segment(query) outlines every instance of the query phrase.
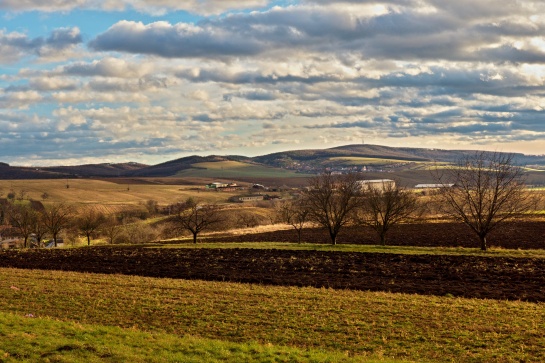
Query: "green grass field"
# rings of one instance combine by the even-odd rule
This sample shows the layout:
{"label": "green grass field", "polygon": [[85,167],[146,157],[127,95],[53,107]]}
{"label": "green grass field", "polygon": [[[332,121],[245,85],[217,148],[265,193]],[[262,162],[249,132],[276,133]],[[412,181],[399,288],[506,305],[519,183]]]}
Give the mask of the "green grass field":
{"label": "green grass field", "polygon": [[[229,350],[250,350],[257,362],[349,361],[346,355],[362,361],[366,359],[426,362],[536,362],[545,360],[545,304],[524,302],[485,300],[309,288],[281,287],[228,283],[146,278],[142,277],[9,269],[1,268],[0,273],[1,342],[11,339],[9,345],[3,343],[4,359],[15,356],[34,341],[34,354],[42,359],[72,354],[86,354],[115,357],[132,354],[143,354],[141,361],[148,361],[145,354],[153,355],[153,347],[175,346],[163,361],[176,361],[176,355],[189,344],[201,355],[193,361],[208,362],[208,354],[212,354],[209,339],[221,341],[219,350],[230,355]],[[289,358],[282,352],[287,345],[304,358]],[[309,350],[322,354],[322,360],[308,358]],[[40,340],[49,328],[52,332],[52,338],[44,342]],[[199,340],[193,345],[182,340],[188,335]],[[262,349],[269,350],[259,359]],[[56,358],[49,361],[71,361]]]}
{"label": "green grass field", "polygon": [[175,175],[178,177],[203,177],[223,179],[252,178],[295,178],[308,177],[308,175],[300,174],[287,170],[282,169],[249,164],[235,161],[223,161],[219,162],[209,162],[192,164],[194,168],[180,171]]}
{"label": "green grass field", "polygon": [[225,362],[229,363],[250,362],[371,362],[366,359],[351,358],[344,354],[313,350],[254,343],[237,343],[187,336],[179,336],[171,334],[146,332],[133,329],[124,329],[116,327],[67,322],[49,318],[39,318],[0,313],[0,336],[2,340],[0,347],[0,362],[177,362]]}
{"label": "green grass field", "polygon": [[383,165],[388,165],[404,163],[429,164],[429,162],[413,161],[409,160],[393,159],[382,158],[360,157],[332,157],[328,159],[328,161],[337,162],[342,164],[351,165],[362,165],[362,166],[366,165],[370,166]]}

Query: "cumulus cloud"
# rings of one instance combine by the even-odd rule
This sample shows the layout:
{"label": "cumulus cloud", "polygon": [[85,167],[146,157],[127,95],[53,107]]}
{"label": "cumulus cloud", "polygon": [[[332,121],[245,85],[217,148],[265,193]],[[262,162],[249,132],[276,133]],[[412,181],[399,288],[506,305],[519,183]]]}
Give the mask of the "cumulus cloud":
{"label": "cumulus cloud", "polygon": [[[540,14],[545,12],[545,2],[534,0],[511,1],[499,7],[496,0],[471,1],[411,0],[307,0],[284,2],[252,1],[123,1],[56,1],[34,3],[39,11],[69,11],[75,9],[135,10],[154,14],[181,9],[203,14],[218,13],[222,16],[199,17],[195,22],[137,21],[138,16],[122,17],[99,34],[91,35],[84,50],[79,29],[57,29],[41,37],[30,37],[20,32],[0,30],[0,63],[32,60],[18,71],[0,76],[0,107],[10,112],[0,115],[1,126],[20,139],[36,113],[44,124],[32,137],[54,143],[61,131],[66,143],[86,157],[94,150],[105,155],[118,148],[118,153],[236,152],[275,145],[324,146],[357,140],[410,140],[413,145],[423,140],[434,145],[479,142],[510,142],[538,140],[545,135],[543,123],[545,72],[545,20]],[[80,46],[83,54],[57,63],[52,57]],[[5,2],[1,5],[13,11],[24,11],[34,0],[15,3]],[[53,159],[53,150],[41,150]],[[243,7],[252,11],[231,11]]]}
{"label": "cumulus cloud", "polygon": [[63,28],[55,30],[46,38],[42,37],[31,38],[22,33],[16,32],[7,32],[0,29],[0,63],[7,63],[14,62],[24,57],[38,56],[39,57],[47,57],[71,49],[82,42],[82,37],[78,28]]}
{"label": "cumulus cloud", "polygon": [[88,45],[97,50],[108,51],[112,50],[132,53],[153,54],[168,57],[204,57],[238,55],[250,55],[258,53],[262,46],[259,41],[244,38],[244,34],[236,34],[217,28],[205,28],[183,23],[172,25],[163,21],[145,25],[141,22],[121,21],[114,25],[106,32],[100,35]]}
{"label": "cumulus cloud", "polygon": [[62,73],[70,75],[87,76],[85,77],[95,76],[108,77],[131,78],[144,76],[150,72],[152,67],[150,63],[139,63],[129,62],[119,58],[107,57],[105,58],[88,63],[83,62],[72,64],[62,67]]}
{"label": "cumulus cloud", "polygon": [[[363,12],[354,13],[352,8],[304,5],[272,8],[266,11],[235,14],[212,20],[205,20],[195,24],[182,23],[172,24],[163,21],[147,24],[131,21],[120,21],[89,43],[96,50],[149,54],[172,58],[201,57],[205,58],[226,57],[251,57],[289,52],[287,56],[303,51],[318,53],[357,53],[366,58],[414,60],[418,59],[435,60],[502,62],[540,62],[545,55],[542,49],[525,45],[521,48],[513,48],[511,36],[540,37],[543,31],[543,23],[538,19],[529,21],[521,16],[527,12],[524,8],[510,6],[511,12],[500,11],[501,19],[489,19],[490,12],[484,11],[494,6],[477,6],[477,15],[466,17],[454,16],[453,12],[462,12],[461,8],[429,2],[435,11],[422,11],[418,8],[404,7],[384,13],[370,14]],[[363,3],[362,8],[368,9],[368,5]]]}

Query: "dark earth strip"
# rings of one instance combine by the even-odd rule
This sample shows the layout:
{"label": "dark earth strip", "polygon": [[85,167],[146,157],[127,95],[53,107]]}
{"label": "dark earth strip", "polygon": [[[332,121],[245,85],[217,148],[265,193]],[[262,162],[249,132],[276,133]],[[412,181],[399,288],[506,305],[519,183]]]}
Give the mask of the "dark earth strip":
{"label": "dark earth strip", "polygon": [[[395,246],[438,247],[457,247],[476,248],[480,246],[477,236],[466,226],[460,223],[440,222],[442,223],[425,223],[403,224],[393,227],[388,236],[387,244]],[[489,234],[489,246],[510,249],[545,249],[545,220],[538,221],[517,221],[506,223]],[[230,236],[207,238],[206,242],[297,242],[297,236],[294,229],[235,236]],[[365,244],[375,245],[380,242],[374,231],[368,227],[347,227],[342,229],[338,237],[338,243]],[[326,231],[318,228],[308,228],[303,230],[302,241],[316,243],[331,243]]]}
{"label": "dark earth strip", "polygon": [[6,251],[0,252],[0,267],[73,271],[99,273],[112,273],[167,278],[195,279],[292,286],[306,286],[361,290],[398,292],[444,296],[448,295],[472,298],[482,298],[536,301],[545,301],[545,259],[438,255],[409,255],[374,253],[362,253],[257,249],[168,249],[132,247],[96,247],[75,249]]}

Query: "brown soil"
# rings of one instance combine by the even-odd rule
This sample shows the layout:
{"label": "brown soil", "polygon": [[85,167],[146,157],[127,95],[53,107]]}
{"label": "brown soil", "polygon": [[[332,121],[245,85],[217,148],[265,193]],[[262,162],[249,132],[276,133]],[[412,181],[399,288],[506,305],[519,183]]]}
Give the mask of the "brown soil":
{"label": "brown soil", "polygon": [[436,255],[412,255],[310,251],[297,251],[266,249],[160,249],[136,247],[92,247],[75,249],[10,251],[0,252],[0,267],[75,271],[98,273],[113,273],[168,278],[196,279],[277,285],[306,286],[437,295],[447,295],[477,298],[508,299],[530,301],[545,301],[545,259]]}
{"label": "brown soil", "polygon": [[[444,247],[480,247],[478,238],[468,227],[460,223],[453,223],[443,222],[441,223],[429,223],[405,224],[396,226],[389,232],[387,244],[397,246]],[[545,249],[545,221],[521,221],[506,223],[490,234],[488,242],[489,246],[510,249]],[[215,236],[206,239],[206,241],[228,242],[297,242],[297,235],[295,229],[221,237]],[[375,232],[367,227],[347,227],[342,229],[338,237],[337,243],[366,244],[378,244],[379,240]],[[302,240],[308,243],[330,243],[331,241],[326,231],[318,228],[308,228],[303,231]]]}

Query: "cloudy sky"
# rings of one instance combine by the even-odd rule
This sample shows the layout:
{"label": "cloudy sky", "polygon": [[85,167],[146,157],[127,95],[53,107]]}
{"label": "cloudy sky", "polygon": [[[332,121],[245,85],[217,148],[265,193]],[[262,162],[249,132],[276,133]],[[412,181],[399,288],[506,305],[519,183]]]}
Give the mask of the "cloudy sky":
{"label": "cloudy sky", "polygon": [[135,161],[153,164],[188,155],[235,154],[250,156],[291,149],[323,148],[356,143],[455,149],[485,149],[545,154],[545,2],[541,0],[391,0],[375,1],[297,0],[285,1],[249,0],[0,0],[0,161],[21,165],[40,165]]}

